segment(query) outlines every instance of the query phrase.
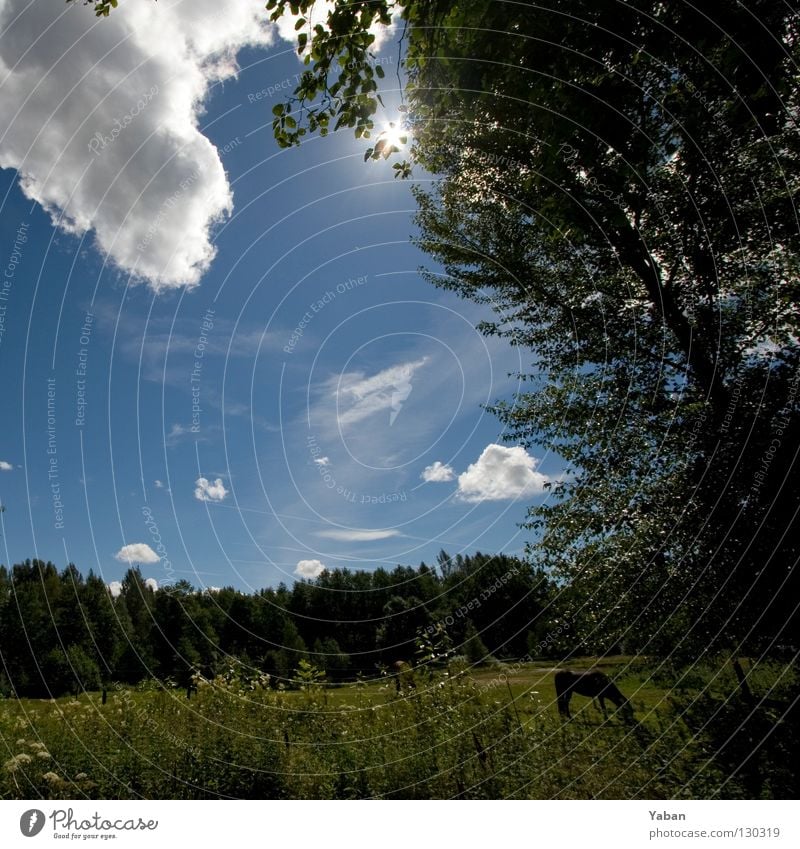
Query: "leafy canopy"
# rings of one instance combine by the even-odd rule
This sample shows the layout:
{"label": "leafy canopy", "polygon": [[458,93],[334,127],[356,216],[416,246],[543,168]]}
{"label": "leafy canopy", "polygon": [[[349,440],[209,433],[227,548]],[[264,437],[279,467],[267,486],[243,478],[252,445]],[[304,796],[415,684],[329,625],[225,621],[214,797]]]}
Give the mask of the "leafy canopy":
{"label": "leafy canopy", "polygon": [[[307,133],[351,128],[358,138],[371,138],[381,98],[373,27],[396,22],[403,59],[404,123],[413,140],[411,159],[439,178],[432,191],[418,187],[420,246],[445,266],[446,276],[430,275],[431,281],[493,308],[495,317],[481,327],[530,351],[529,390],[495,408],[513,441],[559,453],[570,471],[554,486],[551,501],[529,512],[533,554],[569,584],[573,620],[592,641],[626,641],[644,650],[685,651],[745,643],[757,648],[795,644],[798,544],[794,517],[800,493],[795,447],[800,441],[798,319],[798,16],[789,6],[768,0],[739,4],[597,0],[502,2],[495,0],[373,0],[333,2],[325,24],[310,25],[313,2],[269,1],[271,18],[296,15],[299,53],[307,67],[292,97],[274,109],[274,135],[281,146],[297,145]],[[365,157],[379,159],[397,151],[381,136]],[[411,176],[411,164],[397,162],[397,175]]]}

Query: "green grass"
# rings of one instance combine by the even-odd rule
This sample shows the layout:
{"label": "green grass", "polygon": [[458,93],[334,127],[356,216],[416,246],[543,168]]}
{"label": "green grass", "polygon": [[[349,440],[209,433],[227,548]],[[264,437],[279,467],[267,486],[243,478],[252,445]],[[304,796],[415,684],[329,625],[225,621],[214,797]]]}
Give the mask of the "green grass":
{"label": "green grass", "polygon": [[[676,711],[662,670],[656,676],[636,659],[614,658],[600,662],[635,705],[637,723],[631,727],[612,714],[607,722],[589,699],[573,696],[573,721],[564,724],[557,715],[550,664],[506,665],[417,676],[417,687],[398,697],[391,680],[296,691],[238,690],[236,686],[206,685],[189,701],[183,691],[112,691],[105,706],[97,693],[58,701],[8,700],[0,703],[0,798],[454,798],[698,798],[747,795],[745,787],[727,778],[723,766],[709,754],[709,739],[692,731],[683,711]],[[689,703],[711,680],[722,694],[733,680],[710,669],[693,682]],[[761,681],[766,684],[780,677],[775,670],[763,670]],[[588,668],[593,659],[571,663],[572,668]]]}

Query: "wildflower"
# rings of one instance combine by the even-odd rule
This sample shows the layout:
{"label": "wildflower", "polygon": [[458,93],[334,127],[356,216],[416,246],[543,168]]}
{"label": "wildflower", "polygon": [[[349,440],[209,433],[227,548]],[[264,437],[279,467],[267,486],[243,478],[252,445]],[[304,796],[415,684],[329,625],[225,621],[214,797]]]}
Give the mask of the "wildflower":
{"label": "wildflower", "polygon": [[47,751],[41,750],[36,753],[36,757],[43,760],[48,760],[52,757],[51,756]]}
{"label": "wildflower", "polygon": [[31,757],[25,753],[19,753],[13,757],[4,764],[4,769],[9,772],[15,772],[20,766],[31,762]]}
{"label": "wildflower", "polygon": [[44,743],[40,741],[35,741],[28,744],[31,749],[39,750],[43,750],[46,748]]}
{"label": "wildflower", "polygon": [[76,775],[75,778],[76,781],[81,781],[85,780],[89,777],[88,776],[85,772],[81,772]]}
{"label": "wildflower", "polygon": [[16,741],[16,745],[19,746],[23,746],[26,744],[26,740],[24,739],[19,739]]}
{"label": "wildflower", "polygon": [[42,776],[43,779],[52,784],[57,784],[62,782],[61,777],[55,773],[51,771],[46,773]]}

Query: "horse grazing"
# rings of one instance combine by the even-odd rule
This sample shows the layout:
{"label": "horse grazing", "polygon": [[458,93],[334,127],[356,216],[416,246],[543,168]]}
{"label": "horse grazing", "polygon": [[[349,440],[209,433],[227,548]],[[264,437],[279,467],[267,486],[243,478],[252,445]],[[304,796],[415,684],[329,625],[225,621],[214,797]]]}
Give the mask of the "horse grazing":
{"label": "horse grazing", "polygon": [[391,665],[391,673],[394,677],[398,694],[404,689],[416,689],[416,685],[412,666],[407,662],[402,660],[398,660]]}
{"label": "horse grazing", "polygon": [[573,692],[585,696],[598,699],[604,718],[609,719],[605,703],[605,699],[612,701],[618,709],[622,710],[627,720],[633,720],[633,711],[628,700],[608,677],[598,669],[592,669],[582,672],[560,669],[555,672],[554,678],[559,714],[566,719],[570,718],[569,703]]}

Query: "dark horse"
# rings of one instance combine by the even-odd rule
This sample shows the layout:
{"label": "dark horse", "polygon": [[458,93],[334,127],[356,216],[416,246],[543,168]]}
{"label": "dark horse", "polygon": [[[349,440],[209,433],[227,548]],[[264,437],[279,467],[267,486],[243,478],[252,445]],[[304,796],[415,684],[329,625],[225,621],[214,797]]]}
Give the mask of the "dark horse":
{"label": "dark horse", "polygon": [[402,660],[398,660],[391,665],[392,674],[395,678],[395,683],[398,694],[404,689],[416,689],[413,669],[410,664]]}
{"label": "dark horse", "polygon": [[627,699],[610,679],[604,673],[597,669],[580,672],[560,669],[555,672],[554,678],[559,714],[565,718],[570,718],[569,703],[573,692],[585,696],[598,699],[604,718],[609,719],[605,703],[605,699],[612,701],[618,708],[622,710],[627,720],[631,720],[633,716],[633,711]]}

